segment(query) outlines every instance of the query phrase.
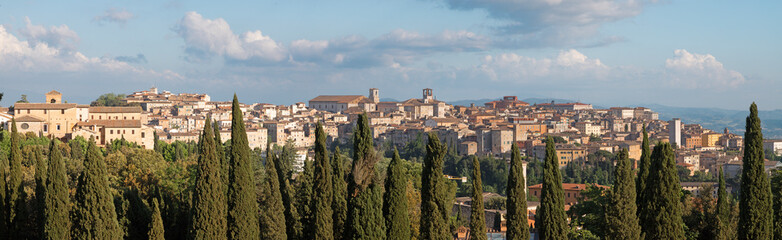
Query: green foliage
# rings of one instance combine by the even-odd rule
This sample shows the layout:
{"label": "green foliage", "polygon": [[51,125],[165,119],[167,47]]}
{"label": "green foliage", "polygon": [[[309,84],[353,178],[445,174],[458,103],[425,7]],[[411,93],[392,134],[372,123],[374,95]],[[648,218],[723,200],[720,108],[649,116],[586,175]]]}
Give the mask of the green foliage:
{"label": "green foliage", "polygon": [[[223,184],[221,174],[221,166],[216,151],[211,125],[206,124],[201,136],[200,151],[195,185],[195,189],[193,193],[193,202],[192,215],[189,236],[190,239],[225,239],[227,231],[226,211],[224,202],[225,200],[221,186]],[[207,117],[207,123],[211,119]]]}
{"label": "green foliage", "polygon": [[400,155],[402,158],[417,162],[421,162],[421,156],[424,156],[426,149],[426,143],[424,142],[423,133],[419,132],[414,140],[407,142],[401,150]]}
{"label": "green foliage", "polygon": [[551,138],[547,138],[546,145],[546,155],[544,165],[544,170],[540,205],[536,214],[537,219],[536,224],[541,239],[565,239],[568,231],[567,225],[567,221],[564,209],[564,192],[562,188],[561,177],[559,170],[559,166],[558,159],[554,145],[554,140]]}
{"label": "green foliage", "polygon": [[[729,239],[728,236],[733,236],[735,233],[735,229],[730,227],[731,220],[731,199],[728,195],[723,171],[721,166],[719,169],[719,175],[718,196],[715,214],[717,218],[718,224],[715,226],[717,231],[718,239]],[[775,214],[777,213],[776,209],[781,209],[777,208],[776,195],[775,196]],[[778,175],[781,177],[777,180],[781,180],[778,184],[782,184],[782,179],[782,175]],[[782,233],[778,236],[782,237]],[[775,185],[779,187],[782,185]],[[774,193],[778,193],[775,190]]]}
{"label": "green foliage", "polygon": [[447,221],[451,208],[451,204],[446,202],[444,198],[445,192],[445,180],[442,174],[444,156],[446,151],[446,147],[440,143],[439,139],[435,133],[429,132],[429,140],[427,144],[427,153],[424,159],[424,166],[422,176],[421,205],[421,224],[420,228],[421,234],[421,239],[450,239],[450,234],[447,225]]}
{"label": "green foliage", "polygon": [[760,120],[758,117],[757,107],[754,101],[750,107],[750,114],[746,119],[746,130],[744,140],[744,149],[743,164],[740,190],[741,190],[739,206],[741,210],[739,219],[738,234],[739,239],[768,239],[772,238],[773,211],[768,211],[772,208],[771,189],[769,180],[764,170],[764,162],[763,139]]}
{"label": "green foliage", "polygon": [[[774,239],[778,240],[782,239],[782,170],[774,169],[772,173],[770,182],[773,200],[773,211],[774,215],[773,230]],[[719,215],[720,219],[725,219],[724,213]],[[718,211],[725,211],[720,209],[727,206],[718,206]],[[722,177],[721,173],[719,177]],[[724,181],[722,184],[724,185]]]}
{"label": "green foliage", "polygon": [[607,236],[608,228],[606,224],[606,208],[608,208],[611,200],[610,197],[609,190],[593,185],[587,185],[586,189],[581,192],[577,203],[570,208],[567,213],[571,218],[571,226],[580,226],[582,229],[599,236]]}
{"label": "green foliage", "polygon": [[394,148],[394,156],[387,170],[385,185],[385,191],[383,200],[383,212],[385,217],[386,231],[386,239],[393,240],[407,240],[411,238],[409,219],[407,195],[406,197],[407,179],[406,174],[402,165],[404,160],[400,158],[398,151]]}
{"label": "green foliage", "polygon": [[[229,174],[228,207],[228,235],[229,239],[252,239],[260,236],[258,219],[257,214],[259,210],[256,199],[256,194],[257,190],[253,175],[253,165],[251,161],[250,150],[242,114],[237,97],[234,95],[232,106],[232,122],[231,153]],[[218,168],[222,173],[222,164],[219,162],[220,156],[217,156],[218,160]],[[211,135],[206,135],[205,138],[210,138]]]}
{"label": "green foliage", "polygon": [[[7,223],[8,223],[8,211],[6,201],[8,192],[6,179],[7,173],[8,161],[6,153],[8,151],[3,151],[0,148],[0,239],[7,239],[8,237],[9,231]],[[7,132],[2,130],[2,136],[7,136]],[[3,137],[3,142],[7,142],[7,137]]]}
{"label": "green foliage", "polygon": [[686,227],[686,235],[688,239],[717,239],[719,227],[719,219],[717,218],[714,200],[712,196],[713,190],[713,186],[710,184],[704,184],[701,188],[697,196],[692,198],[688,198],[684,205],[686,210],[684,216],[682,217]]}
{"label": "green foliage", "polygon": [[314,165],[314,177],[312,189],[313,193],[311,206],[313,213],[313,218],[310,223],[314,239],[322,239],[329,240],[334,239],[333,228],[333,213],[332,209],[333,193],[333,181],[332,177],[333,171],[331,163],[328,154],[326,143],[326,135],[320,122],[316,126],[316,135]]}
{"label": "green foliage", "polygon": [[267,147],[267,155],[265,168],[267,176],[263,185],[263,190],[264,196],[262,204],[265,208],[261,211],[260,222],[260,227],[261,239],[278,240],[282,240],[287,239],[285,221],[285,207],[283,206],[282,195],[280,191],[280,187],[277,169],[275,165],[275,154],[272,152],[270,147]]}
{"label": "green foliage", "polygon": [[107,93],[98,97],[95,101],[91,102],[90,106],[134,106],[134,104],[128,104],[127,102],[123,101],[125,99],[126,95],[123,94]]}
{"label": "green foliage", "polygon": [[157,198],[153,202],[152,214],[151,221],[149,225],[148,240],[164,240],[165,236],[163,222],[159,208]]}
{"label": "green foliage", "polygon": [[300,216],[300,221],[302,225],[301,229],[297,229],[300,239],[314,239],[313,211],[312,206],[313,188],[314,166],[312,161],[305,161],[303,170],[296,178],[296,198],[295,205]]}
{"label": "green foliage", "polygon": [[19,101],[18,99],[16,102],[17,103],[29,103],[28,98],[27,100],[27,96],[26,94],[22,94]]}
{"label": "green foliage", "polygon": [[530,238],[528,221],[526,189],[522,159],[517,145],[512,145],[512,152],[510,166],[510,172],[508,176],[507,192],[507,206],[506,222],[507,230],[506,234],[507,238],[512,240],[519,239],[525,240]]}
{"label": "green foliage", "polygon": [[112,198],[106,176],[106,167],[103,157],[100,153],[98,148],[92,138],[88,145],[88,149],[84,164],[84,171],[79,178],[77,191],[75,197],[75,207],[73,217],[72,239],[122,239],[122,233],[119,227]]}
{"label": "green foliage", "polygon": [[343,238],[343,233],[345,229],[347,214],[347,184],[345,181],[345,171],[343,165],[343,161],[341,157],[341,153],[339,147],[336,147],[331,159],[333,179],[333,198],[332,202],[333,218],[333,232],[335,240],[339,240]]}
{"label": "green foliage", "polygon": [[385,232],[385,223],[382,213],[382,186],[377,181],[377,177],[375,171],[374,166],[377,161],[377,157],[374,150],[373,137],[366,114],[361,114],[358,119],[353,137],[353,164],[352,169],[348,178],[348,211],[346,225],[346,234],[348,239],[381,239]]}
{"label": "green foliage", "polygon": [[640,216],[640,207],[648,204],[646,196],[644,195],[648,177],[651,166],[651,153],[650,149],[649,144],[648,134],[646,130],[646,126],[644,123],[643,130],[643,137],[642,144],[641,148],[642,152],[638,165],[638,171],[636,181],[636,192],[637,196],[636,202],[639,209],[638,215]]}
{"label": "green foliage", "polygon": [[613,181],[612,177],[613,167],[613,163],[609,160],[600,160],[596,161],[591,161],[585,164],[574,162],[569,162],[563,170],[563,182],[568,183],[576,183],[583,184],[590,183],[604,185],[610,185]]}
{"label": "green foliage", "polygon": [[487,240],[487,235],[482,233],[487,232],[485,221],[485,215],[483,197],[483,190],[480,165],[477,157],[473,155],[472,183],[472,197],[470,223],[471,240]]}
{"label": "green foliage", "polygon": [[681,239],[685,238],[680,199],[680,190],[681,188],[675,166],[676,166],[674,152],[670,144],[666,143],[661,143],[654,147],[651,157],[652,162],[643,195],[647,200],[644,205],[639,207],[641,212],[639,219],[644,234],[647,239]]}
{"label": "green foliage", "polygon": [[506,210],[507,199],[506,197],[498,196],[494,196],[496,197],[491,197],[486,200],[483,204],[484,209],[502,210]]}
{"label": "green foliage", "polygon": [[8,180],[6,184],[6,215],[8,223],[9,234],[26,232],[25,229],[25,220],[27,220],[25,202],[26,198],[26,194],[24,190],[22,167],[23,156],[21,150],[20,137],[17,131],[15,119],[12,119],[12,126],[9,159],[9,169]]}
{"label": "green foliage", "polygon": [[628,155],[627,149],[622,149],[617,156],[617,166],[614,172],[615,184],[611,191],[610,198],[610,203],[607,207],[606,212],[606,226],[608,227],[606,235],[607,239],[641,239],[641,231],[637,216],[635,180],[634,179],[632,168]]}

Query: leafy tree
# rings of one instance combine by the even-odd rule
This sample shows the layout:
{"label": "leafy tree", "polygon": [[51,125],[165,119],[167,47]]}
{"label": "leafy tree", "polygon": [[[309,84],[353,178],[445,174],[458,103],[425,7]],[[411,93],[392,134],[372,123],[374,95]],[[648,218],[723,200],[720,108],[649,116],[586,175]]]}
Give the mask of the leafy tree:
{"label": "leafy tree", "polygon": [[688,239],[718,239],[717,237],[720,223],[715,213],[715,206],[712,194],[713,190],[713,186],[710,184],[704,184],[696,196],[691,198],[688,198],[684,205],[685,209],[689,208],[689,211],[682,217],[687,229],[685,233]]}
{"label": "leafy tree", "polygon": [[398,151],[394,148],[394,154],[390,164],[387,169],[387,175],[386,175],[383,212],[385,217],[386,229],[386,239],[393,240],[407,240],[411,238],[410,229],[410,225],[406,192],[407,184],[407,175],[404,171],[402,159],[400,157]]}
{"label": "leafy tree", "polygon": [[344,232],[347,215],[347,185],[345,181],[343,163],[339,147],[336,147],[331,159],[333,179],[333,198],[332,202],[333,218],[333,232],[335,240],[339,240],[343,238],[343,232]]}
{"label": "leafy tree", "polygon": [[256,192],[253,174],[253,166],[250,157],[250,150],[242,114],[237,97],[234,93],[232,108],[232,121],[231,153],[229,175],[228,206],[228,235],[229,239],[251,239],[260,236],[258,219],[257,216],[258,208],[256,199]]}
{"label": "leafy tree", "polygon": [[578,203],[574,204],[567,212],[571,219],[571,226],[578,226],[592,234],[600,236],[608,236],[608,227],[606,223],[606,208],[608,208],[610,204],[610,191],[598,186],[589,184],[580,194],[578,198]]}
{"label": "leafy tree", "polygon": [[615,173],[615,184],[611,192],[611,202],[606,211],[606,225],[608,229],[606,236],[607,239],[641,239],[641,231],[636,213],[635,184],[633,177],[630,160],[628,158],[628,153],[626,149],[622,149],[617,156],[617,164]]}
{"label": "leafy tree", "polygon": [[[193,194],[193,204],[191,225],[189,234],[191,239],[225,239],[227,231],[226,211],[224,202],[227,200],[224,197],[221,185],[226,184],[222,182],[220,162],[216,152],[212,129],[210,124],[206,124],[201,136],[200,151],[198,162],[198,168],[196,173],[195,188]],[[208,116],[207,123],[211,120]]]}
{"label": "leafy tree", "polygon": [[680,189],[681,189],[676,171],[675,157],[671,145],[667,143],[662,143],[655,146],[651,156],[652,163],[643,196],[649,198],[645,205],[640,207],[642,212],[640,215],[639,220],[646,239],[684,239],[685,235],[680,204]]}
{"label": "leafy tree", "polygon": [[508,176],[508,181],[506,193],[507,195],[507,212],[506,220],[507,230],[506,234],[507,238],[512,240],[517,239],[523,239],[525,240],[530,238],[528,221],[526,188],[521,156],[517,145],[513,144],[512,149],[512,153],[510,165],[510,172]]}
{"label": "leafy tree", "polygon": [[444,195],[445,187],[444,179],[442,175],[443,163],[443,159],[447,148],[441,144],[438,137],[434,132],[429,132],[429,140],[427,144],[427,153],[424,159],[424,166],[422,176],[421,204],[421,239],[450,239],[450,235],[446,220],[447,220],[450,212],[450,208],[444,200],[442,196]]}
{"label": "leafy tree", "polygon": [[265,168],[266,172],[266,178],[263,187],[264,192],[263,205],[265,208],[261,213],[260,219],[261,233],[261,239],[282,240],[287,238],[285,228],[285,209],[283,205],[277,169],[275,165],[275,154],[272,152],[271,147],[267,147],[267,155]]}
{"label": "leafy tree", "polygon": [[746,130],[744,140],[744,151],[739,208],[741,209],[740,214],[738,230],[738,235],[739,239],[768,239],[772,238],[773,212],[768,210],[772,208],[771,189],[768,178],[764,171],[764,163],[763,140],[760,120],[758,117],[757,107],[754,101],[750,107],[750,114],[746,119]]}
{"label": "leafy tree", "polygon": [[84,171],[79,178],[78,185],[75,196],[75,208],[73,216],[73,220],[72,239],[121,239],[123,235],[118,224],[115,209],[106,176],[106,168],[103,157],[95,143],[94,139],[90,139],[88,146],[87,154],[84,163]]}
{"label": "leafy tree", "polygon": [[353,164],[352,169],[348,178],[348,211],[346,225],[346,233],[348,239],[382,239],[385,232],[385,228],[384,219],[382,215],[382,186],[378,182],[374,167],[377,161],[377,157],[373,145],[373,136],[369,127],[369,122],[366,114],[361,114],[358,119],[353,137],[354,146],[353,149]]}
{"label": "leafy tree", "polygon": [[564,192],[562,188],[561,177],[559,170],[559,164],[554,145],[554,140],[549,137],[546,142],[546,155],[544,165],[543,183],[541,193],[541,200],[539,209],[536,214],[538,218],[536,225],[541,239],[566,239],[568,231],[566,215],[564,209]]}
{"label": "leafy tree", "polygon": [[28,99],[27,101],[27,96],[26,94],[22,94],[20,100],[16,101],[16,103],[29,103]]}
{"label": "leafy tree", "polygon": [[107,93],[98,97],[95,101],[91,102],[90,106],[131,106],[127,102],[123,101],[125,99],[126,95],[123,94]]}
{"label": "leafy tree", "polygon": [[165,236],[163,222],[161,216],[161,212],[160,212],[157,199],[153,200],[153,207],[152,218],[149,226],[148,239],[153,240],[164,240]]}
{"label": "leafy tree", "polygon": [[473,155],[472,184],[472,197],[470,221],[471,240],[486,240],[488,235],[482,234],[488,232],[485,223],[485,215],[483,199],[483,189],[482,184],[480,164],[477,157]]}

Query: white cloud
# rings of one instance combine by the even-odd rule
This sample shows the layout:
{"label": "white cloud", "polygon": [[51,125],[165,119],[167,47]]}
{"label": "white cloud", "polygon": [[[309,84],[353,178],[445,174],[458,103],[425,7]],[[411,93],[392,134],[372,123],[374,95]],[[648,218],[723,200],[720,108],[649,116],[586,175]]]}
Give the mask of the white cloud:
{"label": "white cloud", "polygon": [[63,48],[69,50],[73,50],[77,48],[80,41],[79,36],[66,25],[55,26],[51,26],[48,28],[42,25],[33,25],[28,17],[25,17],[25,27],[18,30],[20,34],[33,43],[45,43],[50,46]]}
{"label": "white cloud", "polygon": [[605,65],[598,59],[591,59],[574,49],[562,51],[554,58],[534,58],[518,55],[514,53],[505,53],[497,55],[488,55],[483,58],[482,63],[476,68],[492,80],[499,81],[526,82],[538,81],[544,79],[548,79],[557,81],[570,80],[595,79],[604,79],[611,69]]}
{"label": "white cloud", "polygon": [[533,47],[556,46],[569,46],[581,44],[593,45],[598,44],[606,44],[615,41],[618,37],[612,36],[602,39],[596,39],[600,27],[605,24],[636,16],[640,14],[646,1],[642,0],[534,0],[522,1],[500,0],[444,0],[445,4],[452,9],[461,10],[485,10],[491,18],[503,21],[501,25],[495,28],[498,34],[510,36],[507,47]]}
{"label": "white cloud", "polygon": [[287,53],[283,46],[279,44],[269,37],[262,34],[261,31],[251,31],[238,35],[233,33],[228,23],[223,18],[211,19],[206,19],[196,12],[187,12],[174,29],[185,41],[189,59],[203,59],[213,55],[224,56],[232,60],[262,60],[276,62],[287,59]]}
{"label": "white cloud", "polygon": [[735,87],[742,84],[746,81],[743,75],[737,71],[726,69],[715,57],[710,54],[701,54],[691,53],[684,49],[679,49],[674,51],[674,57],[667,59],[665,63],[666,75],[671,84],[689,88],[703,87],[707,88],[718,87],[716,88],[729,87]]}
{"label": "white cloud", "polygon": [[134,14],[124,9],[109,8],[111,9],[106,10],[102,15],[96,16],[93,19],[94,22],[102,23],[105,22],[113,22],[122,25],[126,24],[128,20],[132,19],[136,16]]}

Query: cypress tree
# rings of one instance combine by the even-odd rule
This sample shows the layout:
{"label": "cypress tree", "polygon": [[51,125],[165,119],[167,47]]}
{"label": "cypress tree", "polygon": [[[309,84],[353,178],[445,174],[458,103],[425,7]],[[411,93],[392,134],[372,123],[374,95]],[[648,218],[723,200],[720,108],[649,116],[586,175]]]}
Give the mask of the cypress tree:
{"label": "cypress tree", "polygon": [[284,213],[285,217],[286,233],[288,239],[295,240],[300,239],[302,226],[299,217],[295,204],[294,192],[290,185],[291,185],[288,178],[288,174],[283,168],[283,157],[275,157],[274,159],[277,170],[277,174],[279,181],[283,204],[285,209]]}
{"label": "cypress tree", "polygon": [[0,154],[0,239],[7,239],[9,234],[7,225],[8,221],[7,206],[6,202],[7,196],[7,189],[6,178],[7,174],[6,170],[8,166],[8,160],[6,154]]}
{"label": "cypress tree", "polygon": [[305,161],[303,171],[296,178],[297,183],[296,194],[296,207],[299,214],[302,227],[299,231],[301,231],[301,239],[314,239],[314,230],[315,226],[312,224],[313,216],[312,204],[313,190],[313,177],[314,167],[312,161]]}
{"label": "cypress tree", "polygon": [[9,170],[6,193],[6,209],[7,225],[9,236],[13,233],[18,233],[22,232],[22,220],[25,219],[24,212],[26,195],[24,191],[22,171],[22,156],[19,133],[17,131],[15,120],[12,118],[12,126],[9,159]]}
{"label": "cypress tree", "polygon": [[383,212],[386,219],[386,239],[391,240],[408,240],[411,238],[409,214],[408,213],[408,201],[406,193],[407,183],[406,173],[402,161],[396,148],[395,147],[393,157],[388,167],[385,185]]}
{"label": "cypress tree", "polygon": [[231,153],[229,175],[228,224],[229,239],[254,239],[260,236],[257,214],[259,210],[257,205],[256,196],[256,192],[253,174],[253,166],[250,156],[250,150],[243,120],[243,115],[236,95],[234,94],[232,106],[231,145]]}
{"label": "cypress tree", "polygon": [[561,177],[559,169],[559,164],[553,139],[547,136],[546,145],[546,152],[544,164],[544,173],[541,194],[540,206],[537,212],[538,221],[536,221],[536,226],[541,226],[537,228],[541,239],[566,239],[569,229],[567,226],[567,220],[564,209],[564,192],[562,188]]}
{"label": "cypress tree", "polygon": [[744,141],[744,151],[739,204],[740,213],[739,218],[738,235],[740,240],[749,239],[770,239],[772,236],[772,211],[769,211],[772,207],[770,182],[764,171],[764,156],[763,141],[760,121],[756,104],[753,102],[750,108],[750,114],[746,119],[746,129]]}
{"label": "cypress tree", "polygon": [[611,190],[610,201],[605,214],[606,220],[607,232],[606,239],[628,240],[641,238],[641,231],[637,215],[635,183],[628,154],[627,149],[623,149],[616,155],[616,160],[617,164],[614,173],[614,185]]}
{"label": "cypress tree", "polygon": [[[192,214],[190,232],[190,239],[226,239],[227,227],[226,217],[225,200],[225,196],[223,193],[221,171],[219,159],[216,152],[212,129],[210,124],[206,124],[202,133],[198,163],[192,203]],[[211,117],[207,117],[208,123]]]}
{"label": "cypress tree", "polygon": [[[782,239],[782,171],[778,170],[773,170],[770,183],[771,183],[771,187],[773,200],[773,212],[774,216],[773,223],[773,235],[775,240],[779,240]],[[717,217],[721,217],[718,214]]]}
{"label": "cypress tree", "polygon": [[261,239],[276,240],[282,240],[286,239],[285,212],[282,200],[282,196],[280,189],[279,179],[277,175],[277,168],[274,160],[275,156],[271,149],[270,145],[267,149],[267,155],[265,168],[267,176],[263,185],[265,199],[263,204],[264,209],[261,213],[260,219],[261,231]]}
{"label": "cypress tree", "polygon": [[[636,182],[636,202],[637,206],[645,205],[644,201],[647,199],[643,195],[649,173],[649,169],[651,164],[650,154],[651,155],[649,144],[648,134],[646,130],[645,124],[643,128],[642,153],[639,162],[638,166],[638,170]],[[640,214],[640,212],[637,213]]]}
{"label": "cypress tree", "polygon": [[34,176],[35,182],[35,201],[31,209],[32,214],[30,216],[35,216],[34,221],[27,220],[26,228],[30,228],[33,226],[37,228],[35,232],[31,237],[40,238],[43,232],[45,215],[44,208],[45,205],[44,196],[46,190],[47,168],[47,162],[42,153],[42,146],[35,146],[33,154],[35,158],[35,166],[36,168]]}
{"label": "cypress tree", "polygon": [[377,183],[377,178],[374,167],[377,161],[377,157],[374,150],[373,138],[366,114],[360,114],[353,135],[354,149],[352,169],[348,178],[348,212],[346,221],[345,232],[347,239],[382,239],[385,232],[385,226],[384,219],[382,215],[382,186]]}
{"label": "cypress tree", "polygon": [[333,153],[331,163],[333,166],[333,199],[332,203],[333,215],[333,229],[334,239],[337,240],[343,239],[343,233],[344,233],[347,215],[347,184],[345,181],[343,163],[339,147],[336,147],[334,154]]}
{"label": "cypress tree", "polygon": [[67,182],[68,178],[66,174],[65,166],[56,140],[52,140],[50,144],[49,157],[49,165],[47,169],[47,177],[45,183],[45,190],[42,197],[44,205],[42,209],[44,213],[43,217],[43,229],[42,238],[54,240],[57,239],[67,239],[69,234],[70,224],[69,211],[70,213],[68,186]]}
{"label": "cypress tree", "polygon": [[154,198],[153,203],[153,209],[151,217],[151,221],[149,225],[148,239],[153,240],[164,240],[165,238],[164,227],[159,208],[158,200]]}
{"label": "cypress tree", "polygon": [[223,201],[224,205],[225,213],[226,215],[222,217],[227,219],[228,210],[228,194],[229,172],[229,160],[226,156],[224,147],[223,142],[221,139],[219,124],[215,121],[213,127],[215,142],[216,150],[216,154],[220,162],[221,167],[221,171],[222,183],[224,183],[220,185],[224,194],[224,198],[227,201]]}
{"label": "cypress tree", "polygon": [[[731,219],[730,213],[731,215],[730,199],[727,193],[723,171],[721,166],[719,169],[719,177],[718,196],[716,210],[715,214],[718,220],[719,225],[717,227],[719,237],[727,235],[723,232],[730,231],[727,226]],[[775,205],[775,209],[778,209]],[[782,234],[779,236],[782,237]]]}
{"label": "cypress tree", "polygon": [[481,175],[480,164],[477,156],[473,156],[472,161],[473,168],[472,171],[472,196],[470,220],[470,240],[487,240],[487,234],[486,236],[487,229],[485,221],[485,215],[483,197],[483,192]]}
{"label": "cypress tree", "polygon": [[84,169],[78,180],[78,186],[75,196],[75,208],[73,216],[73,220],[72,239],[121,239],[123,234],[118,223],[112,196],[109,190],[109,185],[106,172],[106,166],[103,157],[94,140],[91,137],[88,147],[87,154],[84,161]]}
{"label": "cypress tree", "polygon": [[[530,237],[528,222],[526,189],[525,190],[526,182],[524,177],[524,173],[521,156],[517,145],[513,144],[512,149],[512,154],[506,191],[507,196],[506,203],[507,212],[506,217],[507,229],[506,233],[507,239],[513,240],[520,239],[528,240]],[[487,235],[481,234],[485,237]]]}
{"label": "cypress tree", "polygon": [[424,161],[422,176],[421,205],[421,224],[420,229],[421,235],[421,239],[428,239],[435,240],[440,239],[445,240],[451,238],[447,220],[450,212],[450,207],[446,207],[442,197],[444,189],[443,171],[444,157],[446,152],[446,148],[439,140],[438,135],[431,131],[428,136],[428,142],[426,148],[426,154]]}
{"label": "cypress tree", "polygon": [[642,230],[646,239],[685,239],[684,228],[680,204],[680,187],[673,149],[671,145],[667,143],[662,143],[655,146],[651,156],[652,164],[650,168],[647,184],[644,195],[649,199],[645,201],[648,205],[642,206],[642,213],[639,221],[642,225]]}
{"label": "cypress tree", "polygon": [[320,122],[317,125],[316,134],[315,157],[314,155],[315,166],[313,190],[314,196],[312,201],[313,219],[310,225],[314,225],[314,239],[332,240],[334,238],[333,231],[333,214],[332,210],[333,192],[332,166],[328,155],[328,151],[326,147],[326,135]]}

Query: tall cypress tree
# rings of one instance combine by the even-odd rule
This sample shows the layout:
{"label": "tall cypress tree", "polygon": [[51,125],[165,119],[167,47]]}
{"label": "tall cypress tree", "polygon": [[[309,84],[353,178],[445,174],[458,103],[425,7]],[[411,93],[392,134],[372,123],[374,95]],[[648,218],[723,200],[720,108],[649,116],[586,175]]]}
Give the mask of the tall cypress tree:
{"label": "tall cypress tree", "polygon": [[[190,231],[189,236],[190,239],[226,239],[227,227],[226,214],[225,201],[226,201],[222,186],[224,184],[222,180],[220,163],[216,151],[211,124],[206,124],[202,133],[199,157],[192,203],[192,214]],[[207,117],[207,123],[211,118]]]}
{"label": "tall cypress tree", "polygon": [[667,143],[662,143],[655,146],[651,156],[652,164],[650,168],[647,185],[645,189],[644,196],[648,198],[645,206],[641,206],[641,213],[639,221],[642,225],[642,230],[646,239],[685,239],[684,228],[680,204],[680,191],[681,187],[679,182],[673,149],[671,145]]}
{"label": "tall cypress tree", "polygon": [[470,240],[487,240],[487,234],[486,236],[487,229],[485,221],[485,213],[484,209],[482,181],[480,166],[480,163],[477,156],[473,156],[472,161],[473,168],[472,171],[472,197],[470,221]]}
{"label": "tall cypress tree", "polygon": [[[718,231],[718,236],[727,236],[726,231],[735,231],[727,228],[728,224],[731,220],[731,211],[730,202],[731,200],[728,196],[726,188],[724,176],[723,171],[721,166],[719,169],[719,179],[718,196],[716,210],[715,214],[718,219],[719,226],[716,226]],[[775,205],[775,209],[778,209]],[[779,236],[782,237],[782,234]]]}
{"label": "tall cypress tree", "polygon": [[256,186],[253,175],[253,166],[250,156],[250,150],[241,109],[236,95],[234,94],[232,106],[231,145],[231,153],[229,174],[228,209],[228,232],[229,239],[254,239],[260,236],[258,219],[257,214],[259,210],[257,205],[256,196]]}
{"label": "tall cypress tree", "polygon": [[34,176],[35,182],[35,201],[29,211],[31,211],[28,217],[34,217],[33,221],[27,218],[25,226],[28,228],[34,227],[38,229],[34,233],[30,232],[30,237],[40,238],[43,231],[45,214],[44,209],[45,204],[44,197],[46,189],[47,169],[48,167],[46,162],[48,162],[44,157],[42,151],[42,146],[35,146],[33,154],[35,158],[35,166],[36,168]]}
{"label": "tall cypress tree", "polygon": [[384,219],[382,215],[382,186],[378,182],[374,166],[377,161],[377,157],[374,150],[373,137],[366,114],[360,114],[353,135],[354,147],[353,164],[352,169],[348,178],[348,212],[346,221],[345,232],[347,239],[382,239],[385,232],[385,226]]}
{"label": "tall cypress tree", "polygon": [[772,207],[770,183],[768,177],[764,171],[764,157],[763,140],[760,121],[756,104],[753,102],[750,108],[750,114],[746,119],[746,129],[744,141],[744,149],[743,164],[741,182],[741,190],[739,206],[740,212],[739,218],[738,235],[740,240],[749,239],[770,239],[772,236],[772,211],[768,211]]}
{"label": "tall cypress tree", "polygon": [[215,138],[216,154],[220,162],[221,170],[222,183],[224,183],[220,185],[224,194],[223,200],[225,199],[223,208],[226,209],[225,214],[226,214],[223,218],[227,219],[228,209],[228,200],[229,167],[229,159],[226,157],[225,148],[222,141],[220,131],[220,125],[215,121],[213,125],[214,137]]}
{"label": "tall cypress tree", "polygon": [[44,213],[42,238],[54,240],[59,239],[67,239],[69,234],[70,224],[69,211],[70,213],[69,198],[69,189],[67,181],[68,179],[61,153],[58,146],[58,141],[52,140],[50,144],[49,157],[49,165],[47,169],[47,176],[45,184],[45,189],[43,197],[44,201],[43,211]]}
{"label": "tall cypress tree", "polygon": [[546,152],[544,164],[544,173],[541,194],[540,206],[537,212],[538,221],[535,222],[538,227],[538,232],[540,235],[540,239],[566,239],[568,231],[567,220],[564,209],[564,192],[562,188],[561,177],[559,169],[559,163],[554,144],[553,138],[547,136],[546,145]]}
{"label": "tall cypress tree", "polygon": [[260,219],[261,231],[261,239],[276,240],[283,240],[287,238],[286,232],[284,208],[282,200],[282,195],[280,189],[279,179],[277,175],[277,168],[274,160],[275,156],[270,146],[267,149],[267,155],[265,167],[266,173],[266,178],[263,185],[264,193],[264,209],[261,213]]}
{"label": "tall cypress tree", "polygon": [[409,240],[411,236],[410,227],[410,223],[408,211],[408,201],[406,193],[407,183],[406,173],[402,161],[396,148],[395,147],[393,157],[388,167],[385,185],[383,212],[386,219],[386,239],[391,240]]}
{"label": "tall cypress tree", "polygon": [[[639,162],[638,166],[638,170],[636,182],[636,202],[637,206],[645,205],[646,198],[643,195],[649,173],[651,162],[650,156],[651,154],[649,143],[648,135],[645,124],[643,128],[642,153]],[[640,212],[637,213],[640,214]]]}
{"label": "tall cypress tree", "polygon": [[420,229],[421,235],[421,239],[441,239],[443,240],[451,238],[448,223],[449,210],[442,198],[445,186],[442,169],[443,171],[444,157],[446,152],[446,148],[439,140],[438,135],[431,131],[428,136],[428,142],[426,148],[427,149],[423,167],[422,178],[421,203],[421,224]]}
{"label": "tall cypress tree", "polygon": [[312,161],[305,161],[304,164],[303,171],[296,178],[297,185],[296,190],[296,200],[295,205],[299,214],[302,227],[299,231],[301,231],[301,239],[314,239],[313,235],[315,226],[312,224],[313,216],[312,206],[313,188],[313,177],[314,167]]}
{"label": "tall cypress tree", "polygon": [[605,214],[606,220],[607,232],[606,239],[628,240],[641,238],[641,231],[637,215],[635,183],[630,161],[628,157],[627,149],[623,149],[616,155],[616,160],[617,164],[614,173],[614,185],[611,190],[610,201]]}
{"label": "tall cypress tree", "polygon": [[22,183],[23,179],[22,172],[22,156],[19,133],[17,131],[15,120],[12,118],[12,126],[9,159],[9,170],[6,193],[6,209],[7,225],[9,232],[9,237],[13,233],[18,233],[22,232],[23,224],[22,220],[26,219],[24,215],[26,195]]}
{"label": "tall cypress tree", "polygon": [[7,174],[6,170],[8,166],[8,160],[6,154],[0,154],[0,239],[7,239],[9,235],[8,226],[7,227],[8,221],[8,211],[6,202],[7,198],[7,185],[6,178]]}
{"label": "tall cypress tree", "polygon": [[[775,240],[779,240],[782,239],[782,171],[778,170],[773,170],[770,182],[773,200],[773,212],[774,216],[773,223],[773,235]],[[718,214],[717,217],[721,217]]]}
{"label": "tall cypress tree", "polygon": [[[286,234],[288,239],[295,240],[300,239],[302,226],[299,220],[299,215],[295,205],[294,191],[291,187],[288,176],[288,172],[283,169],[283,157],[275,157],[274,160],[278,172],[277,174],[279,181],[283,204],[285,211],[284,211],[286,227]],[[283,147],[283,152],[286,150]]]}
{"label": "tall cypress tree", "polygon": [[73,216],[73,220],[72,239],[121,239],[123,235],[118,223],[112,196],[109,190],[109,185],[106,172],[106,166],[103,157],[94,140],[91,138],[89,143],[86,157],[84,161],[84,169],[78,180],[78,186],[75,196],[75,208]]}
{"label": "tall cypress tree", "polygon": [[314,239],[330,240],[334,238],[333,231],[333,213],[332,209],[333,191],[332,166],[328,155],[328,151],[326,147],[326,135],[320,122],[316,126],[316,137],[315,154],[314,158],[315,162],[315,166],[313,190],[314,195],[312,201],[313,219],[310,225],[314,225]]}
{"label": "tall cypress tree", "polygon": [[[526,191],[525,187],[526,185],[521,156],[517,145],[513,144],[512,148],[512,152],[506,192],[507,196],[506,203],[507,212],[506,220],[507,230],[506,234],[507,238],[513,240],[518,239],[522,239],[526,240],[530,238],[529,228],[527,219],[528,217],[527,210]],[[485,238],[485,234],[482,234]]]}
{"label": "tall cypress tree", "polygon": [[331,163],[333,166],[333,199],[332,203],[333,215],[334,240],[339,240],[343,239],[343,233],[344,233],[347,215],[347,184],[345,181],[343,162],[341,158],[341,153],[339,147],[336,147],[334,154],[333,153]]}
{"label": "tall cypress tree", "polygon": [[159,208],[158,200],[154,198],[152,206],[153,205],[151,220],[149,225],[148,240],[164,240],[165,238],[164,227]]}

